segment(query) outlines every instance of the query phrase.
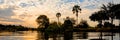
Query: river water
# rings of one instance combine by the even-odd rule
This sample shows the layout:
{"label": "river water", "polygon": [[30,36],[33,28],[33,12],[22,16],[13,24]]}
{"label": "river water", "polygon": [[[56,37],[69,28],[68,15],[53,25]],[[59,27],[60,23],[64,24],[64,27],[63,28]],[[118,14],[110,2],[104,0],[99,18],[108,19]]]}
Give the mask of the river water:
{"label": "river water", "polygon": [[[115,33],[111,34],[110,32],[65,32],[62,34],[54,34],[48,35],[48,34],[44,32],[32,31],[19,31],[17,32],[0,32],[0,40],[89,40],[96,39],[97,40],[103,38],[101,39],[109,40],[120,40],[120,33]],[[112,38],[113,38],[114,39],[112,39]]]}

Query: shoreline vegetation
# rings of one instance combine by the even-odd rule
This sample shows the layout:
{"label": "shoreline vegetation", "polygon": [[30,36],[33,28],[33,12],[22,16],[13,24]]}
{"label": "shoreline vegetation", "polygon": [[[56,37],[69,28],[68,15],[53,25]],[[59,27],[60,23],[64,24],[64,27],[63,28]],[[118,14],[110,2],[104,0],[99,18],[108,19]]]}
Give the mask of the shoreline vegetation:
{"label": "shoreline vegetation", "polygon": [[14,25],[4,25],[0,24],[0,31],[13,31],[11,32],[18,31],[37,31],[46,32],[44,31],[51,32],[57,32],[55,33],[60,32],[65,32],[69,31],[73,32],[120,32],[119,29],[120,31],[120,28],[116,27],[117,28],[108,28],[110,27],[106,28],[98,28],[94,27],[84,28],[78,28],[68,29],[64,30],[64,29],[59,27],[59,28],[54,29],[52,28],[48,29],[40,28],[41,29],[35,28],[30,28],[19,25],[18,26]]}
{"label": "shoreline vegetation", "polygon": [[[39,15],[36,20],[37,24],[39,25],[38,28],[32,28],[26,27],[19,25],[4,25],[0,24],[0,31],[30,31],[28,30],[37,31],[46,32],[50,33],[48,32],[52,33],[56,33],[69,32],[69,31],[74,32],[80,32],[78,31],[85,32],[120,32],[119,29],[120,31],[120,25],[117,25],[117,27],[114,23],[113,25],[114,20],[116,20],[116,19],[120,21],[120,4],[116,4],[108,3],[108,5],[104,5],[103,3],[103,5],[99,11],[93,13],[89,18],[92,22],[93,21],[99,22],[97,23],[99,24],[94,27],[90,27],[87,21],[85,20],[81,20],[81,22],[78,22],[78,15],[79,17],[78,13],[81,13],[82,10],[79,5],[75,5],[72,10],[73,14],[75,14],[76,18],[76,20],[73,18],[67,17],[65,18],[63,23],[62,23],[59,21],[61,16],[62,16],[61,13],[57,12],[59,13],[56,13],[56,17],[58,21],[57,22],[53,21],[55,22],[49,22],[50,19],[45,15]],[[109,22],[110,21],[112,22]]]}

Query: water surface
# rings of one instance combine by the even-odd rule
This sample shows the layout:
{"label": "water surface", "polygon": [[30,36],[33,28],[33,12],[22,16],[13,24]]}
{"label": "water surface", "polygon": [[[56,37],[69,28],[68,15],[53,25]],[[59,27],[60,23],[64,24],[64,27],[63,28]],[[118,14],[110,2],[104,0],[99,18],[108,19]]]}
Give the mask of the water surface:
{"label": "water surface", "polygon": [[[37,32],[37,31],[0,32],[0,40],[91,40],[91,39],[100,39],[101,37],[102,39],[111,40],[113,36],[113,40],[120,40],[120,35],[119,35],[120,33],[113,33],[113,35],[110,32],[102,32],[102,34],[101,34],[101,32],[66,32],[62,34],[49,34],[44,32]],[[102,35],[102,36],[101,36]]]}

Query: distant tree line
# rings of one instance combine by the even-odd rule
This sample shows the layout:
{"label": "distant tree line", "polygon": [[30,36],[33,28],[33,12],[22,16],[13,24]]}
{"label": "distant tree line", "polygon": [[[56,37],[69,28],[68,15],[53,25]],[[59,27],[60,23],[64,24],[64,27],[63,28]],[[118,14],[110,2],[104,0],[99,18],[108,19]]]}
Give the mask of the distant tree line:
{"label": "distant tree line", "polygon": [[6,25],[0,24],[0,31],[24,31],[31,30],[35,30],[35,28],[30,28],[20,25]]}

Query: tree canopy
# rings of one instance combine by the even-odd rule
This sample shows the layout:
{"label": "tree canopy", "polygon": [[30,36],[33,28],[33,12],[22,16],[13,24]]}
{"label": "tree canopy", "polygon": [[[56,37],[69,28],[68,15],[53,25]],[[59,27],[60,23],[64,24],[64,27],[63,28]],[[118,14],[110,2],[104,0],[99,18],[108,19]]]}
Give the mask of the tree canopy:
{"label": "tree canopy", "polygon": [[45,15],[40,15],[36,20],[36,21],[39,25],[39,27],[37,28],[44,27],[42,28],[47,28],[49,25],[49,18]]}

